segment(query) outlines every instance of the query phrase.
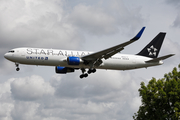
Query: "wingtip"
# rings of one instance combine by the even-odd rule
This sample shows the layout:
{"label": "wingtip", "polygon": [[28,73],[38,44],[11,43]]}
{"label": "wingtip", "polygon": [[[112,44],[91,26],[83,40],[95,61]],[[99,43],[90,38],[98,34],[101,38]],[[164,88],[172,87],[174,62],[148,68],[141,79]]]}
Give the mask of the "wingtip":
{"label": "wingtip", "polygon": [[176,54],[171,54],[169,55],[174,56]]}
{"label": "wingtip", "polygon": [[136,36],[132,39],[130,40],[138,40],[141,36],[144,31],[145,27],[143,27]]}

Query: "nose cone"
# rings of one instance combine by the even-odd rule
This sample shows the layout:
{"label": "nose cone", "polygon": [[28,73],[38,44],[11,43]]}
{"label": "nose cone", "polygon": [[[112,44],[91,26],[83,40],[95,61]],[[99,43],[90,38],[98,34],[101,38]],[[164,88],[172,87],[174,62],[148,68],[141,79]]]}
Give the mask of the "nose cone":
{"label": "nose cone", "polygon": [[4,58],[8,59],[6,58],[8,58],[8,54],[6,54],[8,53],[4,54]]}
{"label": "nose cone", "polygon": [[4,58],[8,59],[9,61],[11,57],[12,56],[8,53],[6,53],[5,55],[4,53]]}

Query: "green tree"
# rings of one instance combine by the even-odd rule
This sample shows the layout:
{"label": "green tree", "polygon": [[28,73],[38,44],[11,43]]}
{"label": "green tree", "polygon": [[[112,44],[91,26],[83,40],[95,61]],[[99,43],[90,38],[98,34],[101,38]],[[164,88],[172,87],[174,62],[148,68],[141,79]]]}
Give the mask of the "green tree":
{"label": "green tree", "polygon": [[[142,104],[139,108],[138,112],[134,114],[133,119],[136,120],[180,120],[180,71],[178,71],[176,67],[175,67],[172,72],[169,73],[164,75],[164,78],[156,80],[155,78],[152,78],[149,82],[147,86],[146,87],[144,82],[141,82],[141,87],[139,90],[139,94],[141,97]],[[179,67],[180,70],[180,64],[178,67]]]}

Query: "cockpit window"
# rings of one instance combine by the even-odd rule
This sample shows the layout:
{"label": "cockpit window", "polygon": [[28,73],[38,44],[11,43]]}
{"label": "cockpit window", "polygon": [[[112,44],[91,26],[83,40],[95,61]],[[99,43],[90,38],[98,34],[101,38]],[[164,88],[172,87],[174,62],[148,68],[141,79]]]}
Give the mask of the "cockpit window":
{"label": "cockpit window", "polygon": [[7,52],[11,53],[14,53],[16,51],[13,50],[11,50]]}

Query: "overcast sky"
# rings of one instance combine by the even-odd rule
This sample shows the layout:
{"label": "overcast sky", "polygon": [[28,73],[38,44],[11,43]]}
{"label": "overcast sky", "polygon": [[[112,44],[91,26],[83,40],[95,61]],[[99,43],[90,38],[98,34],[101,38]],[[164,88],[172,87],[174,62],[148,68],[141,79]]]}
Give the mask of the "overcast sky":
{"label": "overcast sky", "polygon": [[[142,81],[146,83],[153,77],[157,78],[161,78],[179,64],[180,52],[180,1],[178,0],[127,0],[39,0],[0,0],[0,77],[0,119],[3,120],[102,120],[131,120],[141,104],[141,100],[139,96],[138,90]],[[140,40],[126,47],[121,53],[136,54],[141,50],[160,32],[167,32],[166,37],[159,56],[173,53],[177,55],[164,61],[163,65],[146,69],[133,70],[127,71],[97,70],[96,74],[91,74],[88,78],[82,79],[79,78],[81,71],[64,75],[56,74],[55,67],[34,66],[20,65],[20,71],[16,73],[15,64],[5,59],[4,55],[9,49],[20,47],[35,47],[63,49],[97,51],[116,45],[131,39],[143,26],[147,26]]]}

